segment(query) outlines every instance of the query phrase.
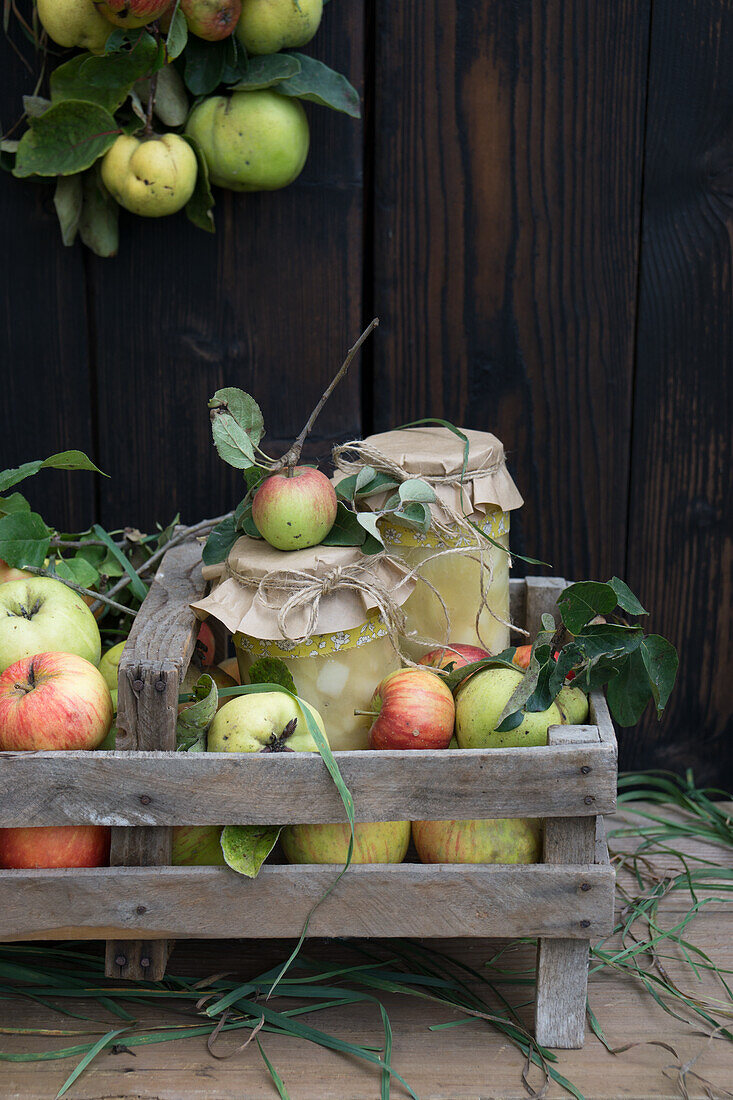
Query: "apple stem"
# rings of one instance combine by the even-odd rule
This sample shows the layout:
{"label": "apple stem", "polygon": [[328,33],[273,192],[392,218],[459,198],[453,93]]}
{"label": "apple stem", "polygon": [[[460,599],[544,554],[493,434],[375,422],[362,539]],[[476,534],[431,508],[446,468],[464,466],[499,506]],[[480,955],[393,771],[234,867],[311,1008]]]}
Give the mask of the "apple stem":
{"label": "apple stem", "polygon": [[366,710],[354,710],[354,716],[366,716],[375,718],[379,716],[379,712],[370,711]]}
{"label": "apple stem", "polygon": [[304,443],[311,431],[316,420],[333,391],[344,376],[357,352],[367,338],[379,324],[379,320],[376,316],[359,337],[355,344],[350,348],[342,365],[324,392],[300,433],[285,455],[274,464],[271,473],[276,473],[285,467],[287,468],[287,476],[292,476],[292,470],[298,464]]}

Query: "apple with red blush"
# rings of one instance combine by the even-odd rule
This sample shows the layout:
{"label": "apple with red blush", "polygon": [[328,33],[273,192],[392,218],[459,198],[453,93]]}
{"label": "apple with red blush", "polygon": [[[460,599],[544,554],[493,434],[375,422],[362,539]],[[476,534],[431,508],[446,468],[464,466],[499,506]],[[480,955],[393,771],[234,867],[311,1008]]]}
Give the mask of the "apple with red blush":
{"label": "apple with red blush", "polygon": [[252,500],[252,519],[262,537],[271,545],[279,550],[292,551],[315,546],[321,543],[331,530],[336,519],[337,501],[334,487],[328,477],[312,466],[293,466],[268,477],[261,483]]}
{"label": "apple with red blush", "polygon": [[111,831],[106,826],[85,825],[79,826],[23,827],[0,828],[0,868],[9,869],[64,868],[101,867],[109,864],[110,839]]}
{"label": "apple with red blush", "polygon": [[92,750],[100,746],[109,732],[113,718],[113,706],[109,688],[99,670],[88,661],[74,654],[64,653],[41,653],[20,660],[7,667],[0,676],[0,750]]}
{"label": "apple with red blush", "polygon": [[455,707],[452,693],[437,673],[417,668],[404,668],[392,672],[381,681],[372,697],[370,710],[364,713],[375,717],[369,733],[370,746],[374,749],[434,749],[447,748],[453,735],[455,716]]}

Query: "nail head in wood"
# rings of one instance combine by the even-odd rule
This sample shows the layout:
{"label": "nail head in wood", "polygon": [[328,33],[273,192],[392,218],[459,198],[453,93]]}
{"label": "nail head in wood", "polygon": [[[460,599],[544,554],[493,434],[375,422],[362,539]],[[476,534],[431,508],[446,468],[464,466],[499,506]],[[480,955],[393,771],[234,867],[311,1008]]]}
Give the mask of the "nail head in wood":
{"label": "nail head in wood", "polygon": [[132,684],[134,691],[138,692],[142,691],[144,684],[143,679],[135,679]]}
{"label": "nail head in wood", "polygon": [[589,795],[588,795],[584,797],[584,803],[587,805],[591,805],[595,800],[593,796]]}
{"label": "nail head in wood", "polygon": [[590,927],[591,923],[592,922],[588,919],[584,919],[580,921],[580,926],[584,928],[586,928]]}
{"label": "nail head in wood", "polygon": [[117,955],[114,960],[116,965],[120,967],[124,967],[127,962],[126,956],[122,955]]}
{"label": "nail head in wood", "polygon": [[[146,906],[141,904],[136,907],[136,914],[140,915],[144,915],[147,911]],[[582,888],[589,888],[585,883]]]}
{"label": "nail head in wood", "polygon": [[583,775],[586,775],[590,773],[592,769],[591,767],[587,765],[583,765],[580,770]]}
{"label": "nail head in wood", "polygon": [[580,887],[583,892],[587,892],[588,891],[592,888],[590,883],[583,882]]}
{"label": "nail head in wood", "polygon": [[161,679],[161,680],[156,681],[155,686],[155,690],[159,692],[165,691],[166,687],[166,681]]}
{"label": "nail head in wood", "polygon": [[152,801],[150,796],[144,794],[140,796],[140,801],[142,805],[149,805]]}
{"label": "nail head in wood", "polygon": [[141,958],[140,963],[141,967],[145,968],[146,970],[150,965],[150,960],[148,957],[145,957]]}

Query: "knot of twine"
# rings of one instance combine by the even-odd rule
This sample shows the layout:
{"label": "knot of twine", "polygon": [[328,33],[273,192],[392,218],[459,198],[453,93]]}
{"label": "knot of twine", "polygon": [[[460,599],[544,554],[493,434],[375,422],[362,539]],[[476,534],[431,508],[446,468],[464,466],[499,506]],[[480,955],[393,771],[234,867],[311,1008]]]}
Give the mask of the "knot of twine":
{"label": "knot of twine", "polygon": [[[346,475],[358,474],[365,466],[370,466],[378,473],[388,476],[400,484],[410,480],[420,480],[432,487],[444,486],[458,489],[461,501],[465,482],[479,476],[495,473],[505,468],[505,458],[490,463],[488,457],[478,466],[463,474],[462,470],[446,474],[417,474],[406,472],[401,465],[376,448],[362,440],[352,440],[334,447],[332,453],[335,468]],[[440,537],[447,539],[455,536],[454,528],[474,534],[477,547],[481,545],[480,538],[469,518],[464,511],[459,511],[441,499],[436,502],[438,509],[448,517],[448,523],[436,516],[431,508],[431,527]]]}

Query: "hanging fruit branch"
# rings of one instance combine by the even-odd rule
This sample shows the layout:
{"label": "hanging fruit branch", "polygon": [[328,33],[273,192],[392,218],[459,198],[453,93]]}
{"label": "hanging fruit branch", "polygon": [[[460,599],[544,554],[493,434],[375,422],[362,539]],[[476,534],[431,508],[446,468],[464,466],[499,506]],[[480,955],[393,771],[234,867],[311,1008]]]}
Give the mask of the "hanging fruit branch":
{"label": "hanging fruit branch", "polygon": [[[214,232],[212,184],[236,191],[275,190],[291,184],[304,168],[311,139],[302,99],[360,118],[359,95],[344,76],[298,50],[313,38],[321,22],[324,0],[35,0],[30,20],[16,12],[16,31],[33,40],[41,63],[34,95],[24,97],[22,116],[2,138],[0,164],[19,179],[56,180],[55,205],[65,246],[78,237],[99,256],[117,254],[119,206],[142,217],[163,217],[184,209],[193,225]],[[19,137],[19,122],[27,126]]]}

